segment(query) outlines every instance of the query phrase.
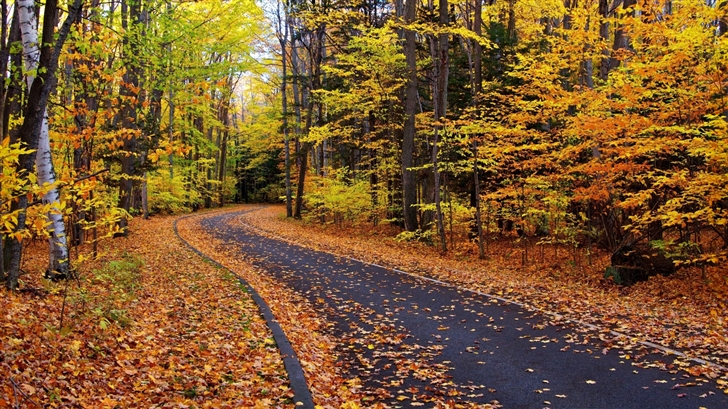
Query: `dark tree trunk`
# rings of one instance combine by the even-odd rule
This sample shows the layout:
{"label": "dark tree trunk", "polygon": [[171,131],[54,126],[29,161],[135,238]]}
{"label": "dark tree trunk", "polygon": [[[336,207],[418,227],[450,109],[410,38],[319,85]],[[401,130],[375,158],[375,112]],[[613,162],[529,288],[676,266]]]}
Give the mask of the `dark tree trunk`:
{"label": "dark tree trunk", "polygon": [[[449,37],[447,33],[441,33],[439,35],[435,58],[432,60],[436,67],[435,102],[434,112],[436,121],[432,151],[433,176],[434,188],[434,200],[436,208],[436,218],[438,234],[440,238],[441,250],[447,252],[447,246],[442,209],[441,208],[440,179],[440,174],[438,166],[438,155],[439,133],[445,128],[440,122],[444,121],[446,116],[448,99],[447,92],[449,72]],[[448,9],[448,4],[447,0],[440,0],[439,7],[439,22],[442,29],[445,29],[449,22]]]}
{"label": "dark tree trunk", "polygon": [[[324,41],[326,30],[325,24],[317,28],[311,37],[311,42],[309,50],[310,64],[310,92],[320,89],[322,84],[321,79],[321,67],[324,50]],[[308,155],[312,147],[310,143],[304,142],[299,155],[301,161],[299,169],[297,192],[293,217],[297,219],[301,218],[303,198],[307,166]],[[314,104],[313,98],[309,97],[305,133],[309,132],[311,127]],[[319,108],[319,114],[317,120],[318,124],[322,124],[323,119]]]}
{"label": "dark tree trunk", "polygon": [[[403,214],[405,229],[409,231],[416,231],[418,226],[416,205],[417,199],[415,173],[411,170],[413,166],[415,131],[415,119],[418,93],[417,88],[416,41],[415,32],[407,28],[404,32],[404,49],[408,70],[408,79],[405,92],[405,118],[402,145],[402,181],[403,203]],[[415,22],[417,4],[416,0],[407,0],[404,15],[406,24]]]}
{"label": "dark tree trunk", "polygon": [[[20,74],[22,71],[22,49],[16,48],[15,52],[9,54],[10,72],[7,81],[7,88],[2,102],[3,108],[2,119],[3,123],[1,128],[3,133],[2,138],[9,137],[10,143],[16,143],[18,139],[18,128],[10,129],[9,124],[11,115],[15,116],[20,114],[21,110],[20,100],[22,93],[22,77]],[[14,240],[8,237],[6,242],[2,242],[2,258],[0,267],[2,270],[1,279],[5,279],[5,272],[9,271],[13,248],[10,241]],[[16,6],[13,16],[8,39],[8,45],[21,40],[17,7]],[[13,212],[18,209],[18,205],[17,201],[11,202],[9,211]]]}
{"label": "dark tree trunk", "polygon": [[[608,63],[608,70],[610,71],[616,68],[620,65],[620,61],[618,53],[620,50],[624,50],[630,48],[630,42],[629,38],[622,27],[617,27],[614,33],[614,37],[613,50]],[[637,0],[624,0],[622,4],[622,8],[626,10],[637,3]]]}
{"label": "dark tree trunk", "polygon": [[288,79],[287,74],[288,65],[287,60],[287,49],[289,33],[288,9],[284,10],[283,16],[281,16],[280,9],[280,1],[277,10],[278,33],[281,50],[282,75],[281,86],[282,112],[282,127],[284,142],[284,157],[285,179],[285,191],[286,217],[293,217],[291,182],[290,139],[288,123],[288,111],[287,88]]}
{"label": "dark tree trunk", "polygon": [[[18,115],[22,109],[20,102],[22,97],[23,81],[21,73],[23,68],[23,56],[22,49],[18,47],[10,55],[10,75],[8,79],[8,88],[5,95],[3,103],[3,137],[10,137],[10,143],[17,143],[18,137],[19,129],[10,129],[9,124],[11,115]],[[21,35],[17,8],[15,8],[11,25],[8,41],[9,44],[15,43],[21,41]]]}
{"label": "dark tree trunk", "polygon": [[[477,234],[477,240],[479,252],[479,259],[485,259],[484,240],[482,226],[480,195],[480,188],[478,164],[478,145],[477,140],[473,140],[472,146],[473,152],[473,191],[475,211],[475,219]],[[482,46],[476,42],[474,49],[474,75],[473,104],[477,106],[477,99],[479,94],[482,90]],[[482,0],[475,0],[474,32],[480,37],[482,34]]]}
{"label": "dark tree trunk", "polygon": [[[139,87],[139,78],[138,47],[137,40],[126,35],[123,42],[126,71],[123,77],[123,83],[120,89],[120,93],[124,104],[121,114],[121,127],[130,133],[123,140],[121,163],[121,176],[119,192],[119,207],[128,212],[132,208],[134,180],[137,175],[137,138],[135,133],[138,128],[137,119],[137,106],[130,101],[136,94],[135,90]],[[129,24],[135,26],[139,24],[141,13],[141,0],[121,0],[121,10],[122,28],[128,33],[130,29]],[[123,235],[127,234],[128,219],[122,216],[119,225]]]}
{"label": "dark tree trunk", "polygon": [[299,154],[301,158],[301,164],[299,168],[298,182],[297,189],[294,212],[293,217],[296,219],[301,219],[302,215],[302,203],[304,191],[305,175],[307,171],[307,162],[308,164],[307,156],[310,149],[310,145],[308,142],[304,142],[300,151]]}

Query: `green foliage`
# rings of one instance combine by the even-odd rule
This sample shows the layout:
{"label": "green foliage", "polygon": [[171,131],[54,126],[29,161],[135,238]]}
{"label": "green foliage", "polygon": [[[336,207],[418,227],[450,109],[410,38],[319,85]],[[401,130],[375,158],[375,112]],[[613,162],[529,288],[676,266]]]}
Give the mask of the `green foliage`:
{"label": "green foliage", "polygon": [[128,316],[125,306],[137,298],[137,292],[141,287],[141,270],[143,263],[138,256],[126,254],[119,260],[111,261],[100,269],[93,270],[89,277],[84,277],[89,283],[102,289],[103,293],[90,294],[82,288],[73,302],[89,306],[91,313],[98,317],[100,327],[105,330],[109,325],[114,324],[124,327],[131,325],[133,318]]}
{"label": "green foliage", "polygon": [[200,193],[196,189],[191,189],[185,177],[180,174],[171,179],[168,171],[162,170],[150,173],[147,181],[149,208],[152,213],[176,214],[190,211],[193,205],[200,205],[202,201]]}
{"label": "green foliage", "polygon": [[307,207],[312,210],[309,214],[309,218],[318,218],[322,221],[327,220],[342,227],[345,222],[353,223],[360,222],[368,218],[372,209],[372,198],[368,184],[364,181],[346,181],[347,168],[335,171],[331,177],[315,179],[311,181],[313,187],[305,198]]}
{"label": "green foliage", "polygon": [[423,230],[418,229],[415,231],[403,231],[395,237],[395,241],[400,242],[411,242],[413,241],[422,242],[429,245],[434,245],[434,240],[436,237],[436,232],[432,229],[423,231]]}

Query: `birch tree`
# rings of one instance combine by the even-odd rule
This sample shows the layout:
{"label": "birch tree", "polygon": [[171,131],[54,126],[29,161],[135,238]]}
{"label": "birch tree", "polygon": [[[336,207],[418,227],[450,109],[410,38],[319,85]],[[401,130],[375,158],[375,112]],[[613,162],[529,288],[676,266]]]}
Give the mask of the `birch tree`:
{"label": "birch tree", "polygon": [[[48,275],[54,278],[65,278],[69,270],[67,241],[62,209],[60,207],[60,197],[56,182],[56,177],[53,165],[48,125],[48,116],[47,109],[43,109],[42,118],[35,161],[37,179],[40,186],[47,186],[46,190],[42,197],[42,203],[51,205],[50,210],[47,215],[49,223],[48,228],[50,252]],[[23,50],[27,85],[30,90],[39,67],[40,51],[38,40],[37,19],[33,0],[17,0]],[[55,17],[56,10],[47,10],[46,14],[47,18],[51,16]]]}
{"label": "birch tree", "polygon": [[[32,82],[29,90],[23,123],[20,130],[20,138],[31,152],[20,156],[17,168],[18,172],[29,174],[32,170],[41,134],[43,120],[50,95],[57,82],[55,75],[62,46],[68,36],[72,23],[76,20],[81,8],[82,0],[75,0],[69,9],[69,13],[56,36],[55,28],[57,0],[47,0],[43,26],[43,34],[38,61],[37,80]],[[22,250],[22,243],[17,237],[9,240],[10,255],[8,276],[6,280],[6,288],[11,289],[17,288]],[[29,204],[27,195],[21,195],[18,199],[18,206],[19,212],[16,231],[21,232],[25,229],[27,216],[25,212]]]}

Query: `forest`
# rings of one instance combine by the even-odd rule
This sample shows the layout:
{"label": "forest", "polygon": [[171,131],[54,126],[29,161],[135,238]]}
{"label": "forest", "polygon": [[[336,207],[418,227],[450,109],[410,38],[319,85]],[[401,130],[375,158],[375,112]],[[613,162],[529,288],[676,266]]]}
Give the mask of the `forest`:
{"label": "forest", "polygon": [[[207,231],[200,220],[241,211],[239,222],[265,236],[300,242],[310,249],[329,251],[461,285],[579,322],[601,325],[602,355],[617,347],[626,361],[657,343],[688,361],[662,366],[713,380],[728,395],[725,310],[728,272],[728,0],[197,0],[0,0],[0,282],[7,290],[0,293],[0,406],[15,407],[161,407],[167,404],[245,407],[293,407],[293,397],[275,341],[241,279],[247,280],[270,305],[301,358],[317,408],[388,407],[384,401],[436,402],[441,407],[502,407],[478,394],[475,406],[445,400],[454,390],[389,396],[340,368],[337,357],[356,352],[363,373],[374,367],[365,354],[407,339],[383,321],[359,338],[330,335],[336,321],[310,305],[336,299],[327,293],[307,302],[236,252],[218,235],[237,229],[227,221]],[[616,330],[645,342],[603,340]],[[417,378],[420,363],[404,360]],[[183,245],[197,241],[196,255]]]}
{"label": "forest", "polygon": [[16,288],[24,240],[45,238],[51,249],[47,276],[64,277],[73,270],[68,248],[125,234],[130,217],[183,212],[238,202],[285,202],[288,216],[326,224],[368,226],[387,224],[402,228],[397,239],[426,241],[443,252],[460,245],[477,244],[480,258],[488,257],[490,243],[506,237],[520,250],[524,264],[546,250],[572,252],[575,260],[603,250],[612,258],[604,274],[626,284],[689,266],[701,270],[725,264],[728,250],[726,30],[725,1],[568,1],[344,2],[164,2],[123,1],[106,3],[4,3],[0,68],[6,74],[1,93],[3,141],[2,199],[3,275],[7,288]]}
{"label": "forest", "polygon": [[445,253],[458,242],[476,241],[481,259],[488,256],[490,242],[508,233],[522,249],[523,264],[544,247],[561,247],[579,257],[599,248],[612,256],[606,274],[619,283],[628,284],[655,274],[669,274],[684,266],[704,268],[725,263],[727,246],[725,173],[726,95],[725,3],[608,1],[484,2],[400,2],[349,7],[339,3],[283,4],[277,36],[284,50],[281,91],[286,169],[298,170],[296,179],[286,182],[287,215],[317,219],[324,223],[394,223],[403,228],[402,240],[427,240]]}

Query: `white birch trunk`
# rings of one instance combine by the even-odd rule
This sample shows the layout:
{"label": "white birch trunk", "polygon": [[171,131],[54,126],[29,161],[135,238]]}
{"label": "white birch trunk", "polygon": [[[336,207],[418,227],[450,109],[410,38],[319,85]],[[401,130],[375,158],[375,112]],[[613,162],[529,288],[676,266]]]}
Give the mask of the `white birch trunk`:
{"label": "white birch trunk", "polygon": [[[52,277],[54,272],[62,276],[68,274],[68,254],[66,233],[62,213],[58,205],[60,197],[57,187],[53,187],[41,198],[43,203],[52,205],[51,210],[47,215],[50,223],[48,227],[50,252],[49,269]],[[35,11],[33,0],[17,0],[15,4],[18,8],[25,67],[27,72],[26,77],[29,90],[35,78],[40,56],[40,50],[38,43],[37,17]],[[44,114],[35,162],[38,184],[42,186],[47,184],[54,185],[56,181],[52,160],[48,126],[47,110]]]}

